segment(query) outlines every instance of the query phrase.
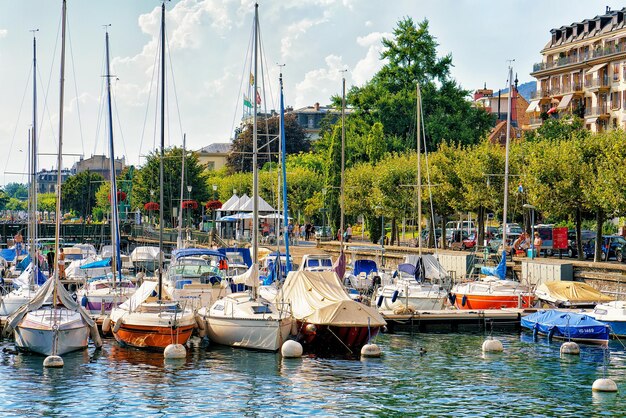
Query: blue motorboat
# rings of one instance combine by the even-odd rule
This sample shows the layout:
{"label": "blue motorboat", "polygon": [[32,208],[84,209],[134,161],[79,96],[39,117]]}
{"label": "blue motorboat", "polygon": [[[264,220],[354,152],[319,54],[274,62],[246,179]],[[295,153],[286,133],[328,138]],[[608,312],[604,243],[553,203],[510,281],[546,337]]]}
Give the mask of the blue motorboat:
{"label": "blue motorboat", "polygon": [[521,326],[532,331],[534,335],[540,334],[547,335],[549,339],[554,338],[596,344],[607,345],[609,337],[609,327],[605,324],[594,319],[589,315],[577,313],[554,310],[541,310],[521,319]]}
{"label": "blue motorboat", "polygon": [[610,302],[596,305],[593,311],[589,315],[593,317],[597,320],[608,325],[612,334],[619,337],[626,337],[626,301],[612,301]]}

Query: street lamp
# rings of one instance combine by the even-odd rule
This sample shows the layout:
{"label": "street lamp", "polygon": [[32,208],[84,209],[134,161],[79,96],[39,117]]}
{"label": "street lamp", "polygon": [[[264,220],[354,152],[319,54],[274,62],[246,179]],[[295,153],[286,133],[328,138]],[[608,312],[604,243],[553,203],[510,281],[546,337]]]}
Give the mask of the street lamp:
{"label": "street lamp", "polygon": [[[217,200],[217,196],[216,198],[218,186],[215,184],[212,185],[213,193],[213,199],[214,201]],[[212,210],[213,211],[212,216],[212,228],[216,230],[215,224],[215,220],[216,210],[214,207]]]}
{"label": "street lamp", "polygon": [[536,207],[532,205],[528,204],[523,204],[523,208],[528,209],[531,211],[531,234],[530,243],[531,255],[530,259],[535,258],[534,237],[535,223],[534,218]]}
{"label": "street lamp", "polygon": [[188,227],[190,227],[191,221],[191,212],[192,208],[191,203],[191,196],[192,186],[190,185],[187,186],[188,196]]}

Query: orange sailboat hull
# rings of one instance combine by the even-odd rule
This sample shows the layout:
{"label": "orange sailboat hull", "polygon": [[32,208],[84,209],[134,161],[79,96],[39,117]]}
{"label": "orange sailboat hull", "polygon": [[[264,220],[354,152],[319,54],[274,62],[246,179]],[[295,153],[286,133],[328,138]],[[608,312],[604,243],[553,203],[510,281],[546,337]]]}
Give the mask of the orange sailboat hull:
{"label": "orange sailboat hull", "polygon": [[178,327],[159,327],[122,324],[118,331],[113,333],[116,340],[121,343],[132,347],[143,348],[158,350],[164,350],[169,344],[185,344],[190,338],[195,325],[190,325]]}
{"label": "orange sailboat hull", "polygon": [[455,306],[459,309],[469,310],[470,309],[479,310],[509,308],[518,308],[521,300],[521,307],[524,308],[531,307],[533,304],[535,299],[534,295],[526,295],[519,297],[516,295],[505,296],[507,295],[477,295],[456,293]]}

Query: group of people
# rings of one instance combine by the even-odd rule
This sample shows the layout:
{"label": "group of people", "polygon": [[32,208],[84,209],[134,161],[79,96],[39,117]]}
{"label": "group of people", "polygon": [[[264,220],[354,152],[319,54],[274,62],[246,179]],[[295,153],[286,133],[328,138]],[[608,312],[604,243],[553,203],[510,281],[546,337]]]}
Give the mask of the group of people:
{"label": "group of people", "polygon": [[[513,242],[512,248],[516,255],[523,256],[527,254],[527,250],[531,248],[531,240],[530,235],[524,232]],[[532,242],[534,251],[533,257],[534,257],[540,254],[541,248],[543,242],[538,232],[534,232],[534,238]]]}

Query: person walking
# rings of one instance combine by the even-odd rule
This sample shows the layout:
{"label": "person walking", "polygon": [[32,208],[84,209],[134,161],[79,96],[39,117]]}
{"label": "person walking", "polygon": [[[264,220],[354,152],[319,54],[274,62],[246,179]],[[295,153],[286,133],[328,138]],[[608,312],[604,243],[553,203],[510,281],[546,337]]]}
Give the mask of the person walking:
{"label": "person walking", "polygon": [[346,242],[351,242],[352,236],[352,229],[351,224],[348,224],[348,226],[346,230]]}
{"label": "person walking", "polygon": [[63,248],[59,248],[58,265],[58,275],[59,279],[64,279],[66,278],[65,273],[65,256]]}
{"label": "person walking", "polygon": [[539,256],[541,251],[541,247],[543,243],[543,242],[539,234],[539,232],[535,232],[534,235],[534,239],[533,243],[534,249],[534,255]]}
{"label": "person walking", "polygon": [[46,255],[46,259],[48,267],[48,272],[50,277],[53,275],[54,271],[55,252],[51,250],[49,251],[48,251]]}

